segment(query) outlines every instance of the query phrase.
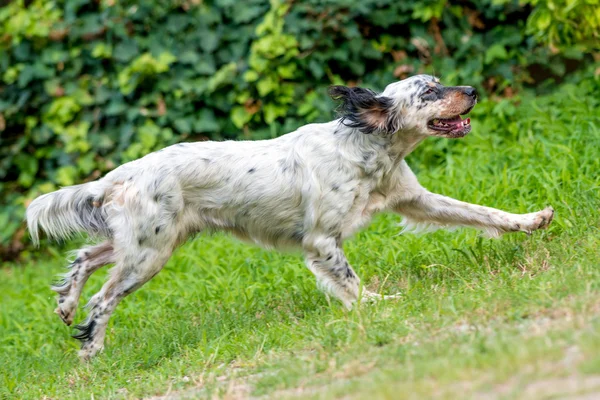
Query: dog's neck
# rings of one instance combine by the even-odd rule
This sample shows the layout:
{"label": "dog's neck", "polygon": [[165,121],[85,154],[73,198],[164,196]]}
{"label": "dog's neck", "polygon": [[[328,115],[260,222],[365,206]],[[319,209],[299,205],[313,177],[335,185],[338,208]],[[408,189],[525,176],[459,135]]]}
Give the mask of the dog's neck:
{"label": "dog's neck", "polygon": [[[392,135],[375,133],[371,134],[366,134],[357,129],[341,125],[336,128],[336,136],[340,142],[340,146],[344,147],[347,157],[356,162],[365,172],[368,175],[378,172],[384,175],[396,169],[405,157],[413,151],[416,147],[427,136],[408,130],[400,130]],[[343,146],[348,142],[352,142],[353,146]]]}
{"label": "dog's neck", "polygon": [[[370,152],[375,151],[379,152],[384,151],[394,159],[398,158],[403,159],[415,149],[427,136],[410,129],[401,129],[393,134],[371,133],[362,133],[359,129],[345,126],[340,123],[335,129],[334,133],[341,141],[351,141],[355,143],[355,148],[362,152]],[[339,120],[334,122],[337,124]]]}
{"label": "dog's neck", "polygon": [[403,159],[415,149],[427,136],[410,130],[399,130],[391,136],[390,140],[392,144],[390,151],[396,155],[399,160]]}

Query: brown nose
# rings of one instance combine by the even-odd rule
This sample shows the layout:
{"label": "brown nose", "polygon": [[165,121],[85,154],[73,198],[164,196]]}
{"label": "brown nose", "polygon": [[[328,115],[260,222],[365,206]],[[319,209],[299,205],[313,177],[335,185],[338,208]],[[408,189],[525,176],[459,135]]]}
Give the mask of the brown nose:
{"label": "brown nose", "polygon": [[473,87],[465,87],[463,90],[466,95],[471,97],[476,100],[478,98],[478,94],[476,89]]}

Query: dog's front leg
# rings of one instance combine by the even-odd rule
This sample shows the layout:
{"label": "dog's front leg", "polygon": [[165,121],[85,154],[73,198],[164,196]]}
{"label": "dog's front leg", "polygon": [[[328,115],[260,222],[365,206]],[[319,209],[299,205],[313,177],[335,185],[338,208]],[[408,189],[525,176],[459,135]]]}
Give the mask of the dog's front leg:
{"label": "dog's front leg", "polygon": [[445,226],[468,226],[484,230],[491,236],[495,237],[508,232],[516,232],[520,231],[530,233],[535,230],[547,227],[553,219],[554,211],[550,206],[541,211],[525,214],[513,214],[492,208],[471,204],[433,193],[423,189],[409,199],[399,201],[392,207],[394,211],[406,217],[405,224],[409,226],[421,223]]}
{"label": "dog's front leg", "polygon": [[306,262],[308,267],[316,277],[318,286],[341,301],[347,309],[351,309],[353,305],[358,299],[360,280],[349,264],[341,247],[340,241],[333,237],[322,235],[311,235],[311,238],[305,238],[304,243]]}
{"label": "dog's front leg", "polygon": [[[341,301],[346,308],[350,310],[359,297],[360,287],[360,279],[349,264],[342,249],[340,240],[330,236],[324,235],[312,235],[304,240],[304,246],[307,266],[313,273],[316,277],[318,286]],[[362,294],[363,301],[370,301],[395,298],[400,295],[393,295],[383,296],[363,289]]]}

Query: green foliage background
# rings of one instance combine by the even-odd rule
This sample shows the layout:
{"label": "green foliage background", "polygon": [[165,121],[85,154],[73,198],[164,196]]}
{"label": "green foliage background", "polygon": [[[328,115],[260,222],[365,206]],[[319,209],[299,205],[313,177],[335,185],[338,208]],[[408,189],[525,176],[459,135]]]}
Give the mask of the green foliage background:
{"label": "green foliage background", "polygon": [[360,84],[377,89],[412,74],[424,72],[439,75],[446,84],[473,84],[486,94],[510,97],[529,87],[543,93],[572,70],[584,70],[593,64],[600,48],[600,0],[478,0],[454,2],[443,0],[332,0],[326,1],[236,0],[134,1],[42,0],[26,1],[12,1],[0,10],[0,256],[7,259],[22,250],[27,240],[22,221],[26,205],[32,198],[63,186],[95,179],[114,167],[175,142],[207,139],[264,139],[286,133],[305,123],[331,119],[334,105],[325,94],[330,84]]}

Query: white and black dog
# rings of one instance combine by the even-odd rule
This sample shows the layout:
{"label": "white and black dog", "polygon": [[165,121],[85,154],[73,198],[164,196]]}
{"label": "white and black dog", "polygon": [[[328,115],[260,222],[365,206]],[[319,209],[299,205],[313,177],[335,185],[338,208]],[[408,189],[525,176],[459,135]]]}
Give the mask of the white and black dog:
{"label": "white and black dog", "polygon": [[72,323],[82,289],[89,276],[102,266],[114,263],[109,279],[89,303],[90,314],[74,337],[83,341],[80,357],[87,359],[102,349],[108,320],[120,301],[155,276],[163,267],[176,247],[198,232],[222,230],[269,248],[297,247],[304,251],[307,265],[321,286],[349,308],[359,299],[389,298],[360,289],[360,280],[347,261],[342,248],[342,241],[368,224],[375,212],[392,211],[403,216],[403,224],[410,229],[426,223],[436,226],[468,226],[481,229],[491,236],[517,231],[530,232],[545,227],[551,222],[554,212],[550,207],[536,213],[515,214],[459,201],[427,191],[420,185],[404,159],[428,135],[458,139],[471,131],[470,120],[461,118],[477,104],[477,93],[471,86],[444,87],[433,76],[419,75],[388,85],[381,95],[367,89],[335,86],[330,89],[331,97],[341,101],[341,118],[330,122],[303,126],[296,131],[271,140],[185,143],[174,145],[121,166],[97,181],[61,189],[35,199],[27,209],[28,226],[35,244],[39,241],[38,232],[40,226],[50,237],[65,238],[76,232],[85,232],[106,240],[102,243],[80,249],[63,281],[52,289],[59,293],[57,313],[68,326]]}

